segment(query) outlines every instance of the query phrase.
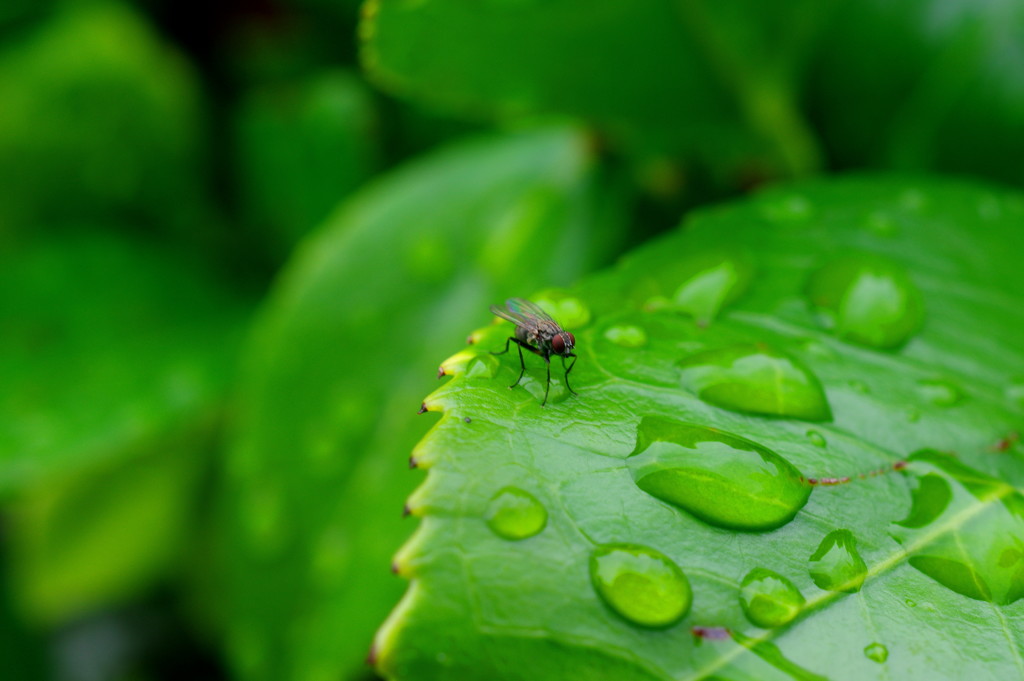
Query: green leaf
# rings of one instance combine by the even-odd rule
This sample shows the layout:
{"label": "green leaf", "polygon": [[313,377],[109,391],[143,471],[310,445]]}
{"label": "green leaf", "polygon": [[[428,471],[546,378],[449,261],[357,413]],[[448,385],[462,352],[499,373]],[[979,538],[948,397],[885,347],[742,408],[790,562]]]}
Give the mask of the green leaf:
{"label": "green leaf", "polygon": [[161,39],[132,8],[119,2],[67,3],[37,27],[5,45],[0,55],[0,99],[3,103],[0,136],[0,239],[58,221],[121,218],[126,214],[186,233],[194,231],[203,176],[200,165],[201,128],[199,90],[196,78],[182,56]]}
{"label": "green leaf", "polygon": [[45,240],[7,254],[0,269],[0,319],[4,319],[4,333],[0,335],[0,373],[6,386],[0,401],[0,496],[10,517],[11,556],[20,609],[30,619],[52,623],[134,594],[173,564],[187,523],[192,521],[200,471],[204,470],[206,438],[220,416],[246,314],[243,305],[205,274],[169,252],[107,234],[76,231],[59,239]]}
{"label": "green leaf", "polygon": [[403,95],[470,116],[510,117],[538,113],[581,117],[638,152],[663,156],[681,153],[736,172],[741,164],[767,165],[787,173],[807,172],[819,164],[817,145],[795,106],[795,84],[819,20],[830,13],[832,3],[789,0],[784,3],[714,3],[703,0],[641,0],[595,4],[581,0],[492,0],[488,2],[372,0],[365,5],[361,28],[363,65],[380,84]]}
{"label": "green leaf", "polygon": [[[578,360],[570,376],[578,397],[569,396],[557,362],[549,405],[542,407],[544,364],[529,354],[523,386],[507,390],[520,371],[518,357],[505,355],[489,372],[475,371],[510,334],[508,323],[475,332],[476,344],[449,364],[454,378],[426,398],[424,406],[443,415],[413,453],[426,478],[407,503],[422,523],[394,561],[411,586],[375,638],[376,668],[389,679],[832,679],[1005,679],[1024,674],[1024,450],[1012,435],[1024,422],[1020,390],[1024,369],[1024,280],[1019,272],[1024,195],[952,181],[867,177],[793,185],[692,216],[681,231],[646,246],[566,293],[589,312],[589,323],[574,330]],[[892,287],[854,286],[859,337],[824,319],[808,285],[825,266],[855,256],[886,263],[887,280],[913,287],[921,312],[896,346],[871,332],[872,322],[889,329],[893,310],[872,300]],[[705,273],[685,264],[703,252],[750,257],[751,282],[709,321],[671,303],[675,266],[694,279]],[[496,500],[512,498],[514,521],[531,530],[511,535],[494,526]],[[755,371],[737,369],[749,350],[756,354]],[[828,409],[790,411],[787,406],[823,402]],[[721,266],[719,254],[704,261],[709,271]]]}
{"label": "green leaf", "polygon": [[821,35],[821,48],[813,62],[808,98],[817,112],[823,136],[836,159],[846,165],[871,165],[910,170],[926,169],[975,174],[1021,185],[1024,173],[1017,160],[1024,152],[1024,139],[1019,122],[1024,114],[1024,42],[1020,39],[1024,18],[1024,4],[1013,0],[997,0],[981,3],[970,0],[909,0],[895,3],[884,0],[868,0],[844,4]]}
{"label": "green leaf", "polygon": [[285,251],[320,223],[337,203],[367,179],[377,162],[374,134],[375,114],[366,88],[350,74],[337,70],[323,72],[298,83],[267,85],[256,88],[243,99],[235,116],[239,150],[237,167],[243,204],[247,220],[266,232],[275,246]]}
{"label": "green leaf", "polygon": [[238,673],[245,679],[321,679],[361,673],[374,630],[403,589],[387,567],[408,527],[401,519],[403,502],[415,481],[407,472],[408,452],[430,424],[415,414],[421,396],[436,379],[438,356],[465,337],[465,329],[487,320],[487,305],[547,283],[568,284],[611,250],[625,229],[616,190],[596,174],[587,137],[576,129],[559,127],[510,133],[445,149],[398,170],[356,194],[300,247],[269,300],[251,340],[229,460],[227,491],[230,514],[229,650]]}

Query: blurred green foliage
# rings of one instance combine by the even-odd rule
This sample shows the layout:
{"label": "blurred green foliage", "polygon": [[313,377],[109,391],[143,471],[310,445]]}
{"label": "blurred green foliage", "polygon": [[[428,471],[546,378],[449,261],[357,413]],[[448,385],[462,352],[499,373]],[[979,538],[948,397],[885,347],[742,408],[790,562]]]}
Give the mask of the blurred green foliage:
{"label": "blurred green foliage", "polygon": [[471,327],[488,321],[487,304],[549,286],[565,286],[677,222],[683,211],[792,177],[857,169],[962,173],[1021,186],[1024,175],[1024,5],[1013,0],[816,1],[617,0],[599,4],[567,0],[240,0],[213,4],[164,0],[17,0],[0,6],[0,510],[4,588],[0,590],[0,664],[30,679],[166,678],[333,679],[369,676],[362,659],[376,628],[404,587],[387,572],[387,560],[412,526],[400,521],[401,502],[420,477],[400,469],[427,425],[413,415],[441,360]]}

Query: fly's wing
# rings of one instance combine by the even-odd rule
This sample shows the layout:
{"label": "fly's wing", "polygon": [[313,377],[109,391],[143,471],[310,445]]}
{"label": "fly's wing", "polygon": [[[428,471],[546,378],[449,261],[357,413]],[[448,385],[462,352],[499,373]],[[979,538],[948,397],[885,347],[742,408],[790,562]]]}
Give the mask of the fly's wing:
{"label": "fly's wing", "polygon": [[506,308],[515,314],[517,314],[535,319],[537,321],[548,321],[553,322],[551,316],[540,307],[531,301],[521,298],[511,298],[506,301]]}
{"label": "fly's wing", "polygon": [[540,308],[531,302],[521,298],[511,298],[506,301],[505,305],[500,307],[495,305],[490,306],[490,311],[497,316],[512,322],[518,326],[536,330],[540,321],[545,320],[550,320],[549,316]]}

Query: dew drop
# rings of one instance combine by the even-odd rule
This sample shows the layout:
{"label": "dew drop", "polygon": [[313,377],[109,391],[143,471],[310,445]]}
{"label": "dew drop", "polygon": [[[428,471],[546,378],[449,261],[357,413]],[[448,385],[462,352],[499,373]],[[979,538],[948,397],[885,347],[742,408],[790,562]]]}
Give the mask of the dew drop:
{"label": "dew drop", "polygon": [[763,628],[772,628],[782,626],[793,620],[800,612],[805,603],[804,597],[790,580],[766,568],[756,568],[746,575],[741,584],[741,604],[748,619],[754,624]]}
{"label": "dew drop", "polygon": [[809,574],[817,586],[822,589],[832,591],[853,593],[860,589],[866,577],[867,569],[863,560],[857,551],[855,538],[849,530],[842,529],[833,531],[826,535],[810,558]]}
{"label": "dew drop", "polygon": [[[1007,606],[1024,596],[1024,497],[1010,484],[969,467],[949,455],[925,449],[911,456],[908,471],[916,478],[917,486],[913,491],[911,509],[907,517],[893,524],[890,532],[895,539],[911,549],[910,565],[949,589],[973,599]],[[927,526],[942,522],[951,529],[944,532],[927,534]]]}
{"label": "dew drop", "polygon": [[603,335],[610,341],[620,346],[630,348],[643,347],[647,342],[647,336],[645,331],[641,327],[633,325],[618,325],[608,328]]}
{"label": "dew drop", "polygon": [[494,356],[490,354],[483,355],[481,354],[470,360],[466,366],[465,373],[466,377],[492,378],[496,375],[501,362]]}
{"label": "dew drop", "polygon": [[576,297],[555,289],[550,289],[540,293],[534,298],[534,302],[545,311],[564,328],[572,330],[583,327],[590,322],[592,317],[590,309],[583,301]]}
{"label": "dew drop", "polygon": [[519,488],[510,486],[502,489],[492,498],[486,513],[487,524],[497,535],[510,540],[520,540],[536,535],[545,528],[547,520],[547,512],[543,505],[530,493]]}
{"label": "dew drop", "polygon": [[641,489],[659,499],[677,506],[712,525],[744,531],[765,531],[780,527],[790,521],[807,501],[811,488],[801,483],[799,471],[784,458],[770,449],[735,435],[718,430],[657,417],[644,417],[639,425],[636,445],[628,461],[635,482]]}
{"label": "dew drop", "polygon": [[692,600],[690,584],[682,570],[666,556],[648,547],[626,544],[610,544],[597,547],[590,557],[590,576],[595,589],[604,602],[616,613],[635,624],[652,628],[664,628],[674,624],[684,617],[689,610]]}
{"label": "dew drop", "polygon": [[870,644],[864,648],[864,655],[871,660],[878,663],[883,663],[887,660],[888,654],[888,650],[886,646],[880,643],[875,642]]}
{"label": "dew drop", "polygon": [[937,406],[946,407],[955,405],[962,400],[963,394],[958,387],[949,381],[939,380],[922,380],[917,383],[918,394],[926,401]]}
{"label": "dew drop", "polygon": [[848,256],[827,264],[812,275],[807,285],[807,295],[814,306],[819,310],[822,324],[840,338],[869,347],[894,348],[904,344],[923,322],[923,304],[920,292],[903,270],[896,264],[876,256]]}
{"label": "dew drop", "polygon": [[735,411],[816,421],[830,420],[831,411],[820,383],[811,371],[796,360],[764,344],[736,346],[699,353],[680,361],[682,384],[704,401],[717,406]]}
{"label": "dew drop", "polygon": [[858,380],[854,380],[849,383],[850,388],[856,392],[863,394],[869,394],[871,391],[869,386],[864,381]]}
{"label": "dew drop", "polygon": [[748,259],[721,252],[708,252],[690,256],[684,259],[674,271],[682,273],[683,279],[675,288],[671,296],[671,306],[675,309],[690,315],[700,323],[707,323],[713,320],[725,305],[737,299],[747,288],[753,275],[753,268]]}
{"label": "dew drop", "polygon": [[812,429],[807,431],[806,435],[808,439],[814,446],[821,447],[826,447],[827,443],[826,439],[821,433],[817,431]]}

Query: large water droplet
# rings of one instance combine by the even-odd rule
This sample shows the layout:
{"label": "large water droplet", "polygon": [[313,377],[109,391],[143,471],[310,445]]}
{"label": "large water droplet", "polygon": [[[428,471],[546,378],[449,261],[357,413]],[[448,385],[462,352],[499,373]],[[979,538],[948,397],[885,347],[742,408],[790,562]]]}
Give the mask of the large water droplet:
{"label": "large water droplet", "polygon": [[772,628],[784,625],[791,621],[799,614],[805,603],[804,597],[791,581],[769,569],[757,568],[747,574],[741,583],[741,604],[746,615],[753,624],[765,628]]}
{"label": "large water droplet", "polygon": [[489,527],[498,535],[506,539],[519,540],[534,536],[545,528],[547,520],[547,512],[543,505],[530,493],[519,488],[510,486],[502,489],[492,498],[487,510],[486,517]]}
{"label": "large water droplet", "polygon": [[754,274],[754,268],[748,260],[728,253],[708,252],[689,256],[682,261],[676,271],[683,272],[683,283],[679,284],[672,295],[672,304],[675,308],[692,316],[698,322],[705,324],[712,321],[723,307],[740,296],[750,284]]}
{"label": "large water droplet", "polygon": [[824,590],[853,593],[860,589],[866,576],[867,571],[865,563],[857,551],[855,538],[849,530],[842,529],[831,532],[822,540],[817,549],[810,557],[810,575],[817,586]]}
{"label": "large water droplet", "polygon": [[780,455],[765,447],[735,435],[697,425],[678,422],[658,417],[644,417],[639,425],[636,446],[628,461],[634,479],[640,488],[659,499],[677,506],[713,525],[745,531],[763,531],[777,528],[790,521],[805,504],[810,494],[810,487],[801,483],[799,471]]}
{"label": "large water droplet", "polygon": [[887,660],[888,654],[888,650],[886,646],[880,643],[875,642],[870,644],[864,648],[864,655],[873,661],[879,663],[883,663]]}
{"label": "large water droplet", "polygon": [[811,276],[806,290],[811,302],[820,310],[823,324],[841,338],[867,346],[882,348],[894,348],[904,343],[921,325],[923,318],[923,306],[921,294],[903,270],[896,264],[875,256],[849,256],[827,264]]}
{"label": "large water droplet", "polygon": [[647,343],[647,335],[643,328],[633,325],[616,325],[607,329],[604,334],[607,339],[616,344],[623,347],[632,348],[641,347]]}
{"label": "large water droplet", "polygon": [[949,381],[939,380],[920,380],[917,384],[918,392],[924,400],[937,406],[947,407],[955,405],[962,400],[963,394],[958,387]]}
{"label": "large water droplet", "polygon": [[689,611],[692,599],[690,584],[681,569],[667,557],[652,548],[626,544],[612,544],[597,547],[592,553],[590,561],[590,575],[596,591],[612,610],[637,625],[654,628],[664,628],[676,623]]}
{"label": "large water droplet", "polygon": [[820,383],[811,371],[796,360],[764,344],[736,346],[699,353],[680,361],[683,385],[705,401],[724,408],[736,411],[817,421],[831,419],[831,411]]}
{"label": "large water droplet", "polygon": [[[949,455],[933,451],[923,451],[914,454],[907,470],[917,478],[917,486],[913,493],[911,510],[907,517],[892,526],[891,535],[911,551],[910,565],[951,590],[973,599],[1007,605],[1024,597],[1024,498],[1012,485],[973,469]],[[948,529],[940,533],[923,534],[934,523]]]}
{"label": "large water droplet", "polygon": [[589,307],[580,299],[576,297],[555,289],[550,289],[540,293],[534,298],[534,302],[545,311],[564,328],[570,330],[580,328],[590,322],[592,316]]}

